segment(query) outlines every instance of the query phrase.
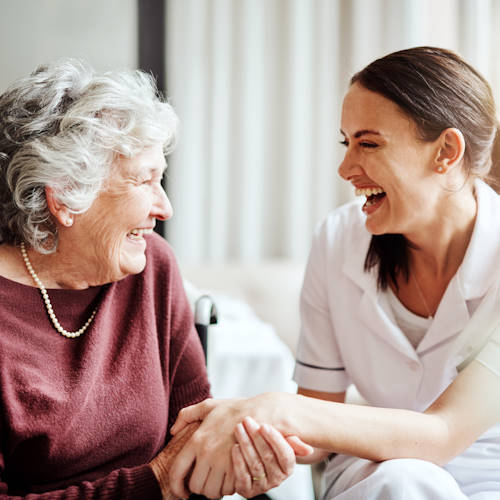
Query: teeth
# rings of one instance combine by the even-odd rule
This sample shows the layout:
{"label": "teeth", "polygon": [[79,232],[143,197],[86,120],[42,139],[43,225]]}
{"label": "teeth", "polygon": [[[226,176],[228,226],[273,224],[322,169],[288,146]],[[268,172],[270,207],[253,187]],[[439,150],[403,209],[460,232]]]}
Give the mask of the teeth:
{"label": "teeth", "polygon": [[129,232],[129,236],[131,236],[135,238],[142,238],[143,235],[148,234],[152,234],[153,230],[151,229],[133,229],[133,230]]}
{"label": "teeth", "polygon": [[356,188],[355,191],[355,195],[358,196],[364,196],[368,197],[373,195],[380,194],[384,193],[384,190],[380,188]]}

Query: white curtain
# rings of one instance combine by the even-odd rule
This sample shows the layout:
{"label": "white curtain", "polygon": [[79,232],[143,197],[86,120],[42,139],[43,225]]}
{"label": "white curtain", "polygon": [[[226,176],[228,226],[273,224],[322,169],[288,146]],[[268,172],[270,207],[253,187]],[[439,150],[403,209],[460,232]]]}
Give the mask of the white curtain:
{"label": "white curtain", "polygon": [[338,139],[340,107],[350,76],[372,60],[392,51],[418,45],[436,45],[458,51],[496,86],[500,81],[500,60],[494,60],[500,48],[500,35],[492,27],[500,25],[500,0],[167,0],[167,79],[168,97],[180,116],[182,124],[179,146],[168,162],[167,189],[175,210],[174,218],[167,223],[167,235],[181,261],[190,263],[233,260],[256,261],[272,257],[304,259],[307,254],[314,225],[330,210],[352,197],[351,189],[339,178],[336,169],[343,155]]}

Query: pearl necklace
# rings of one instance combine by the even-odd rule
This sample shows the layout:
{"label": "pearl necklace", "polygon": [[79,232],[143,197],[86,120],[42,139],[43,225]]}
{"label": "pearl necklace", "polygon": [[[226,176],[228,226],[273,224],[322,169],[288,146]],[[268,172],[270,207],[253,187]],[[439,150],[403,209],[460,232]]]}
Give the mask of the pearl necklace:
{"label": "pearl necklace", "polygon": [[74,332],[70,332],[64,329],[60,324],[53,310],[51,302],[45,287],[35,272],[29,259],[24,242],[22,242],[20,247],[21,253],[27,269],[40,291],[45,304],[46,309],[54,328],[62,335],[68,338],[74,338],[78,337],[86,331],[97,313],[97,308],[94,309],[91,315],[84,325],[78,330]]}

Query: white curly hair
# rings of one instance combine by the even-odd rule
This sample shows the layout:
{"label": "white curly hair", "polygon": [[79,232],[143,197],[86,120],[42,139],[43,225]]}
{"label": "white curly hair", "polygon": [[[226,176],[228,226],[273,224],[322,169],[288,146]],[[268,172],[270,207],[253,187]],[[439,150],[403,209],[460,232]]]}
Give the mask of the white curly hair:
{"label": "white curly hair", "polygon": [[45,187],[50,185],[59,200],[73,213],[84,213],[92,204],[110,173],[110,168],[117,155],[132,157],[148,147],[162,143],[166,155],[175,147],[178,127],[178,118],[170,105],[161,98],[151,75],[138,70],[119,70],[97,74],[83,60],[63,59],[39,67],[29,76],[16,81],[0,97],[0,242],[17,245],[23,241],[43,253],[52,253],[57,247],[57,229],[46,203]]}

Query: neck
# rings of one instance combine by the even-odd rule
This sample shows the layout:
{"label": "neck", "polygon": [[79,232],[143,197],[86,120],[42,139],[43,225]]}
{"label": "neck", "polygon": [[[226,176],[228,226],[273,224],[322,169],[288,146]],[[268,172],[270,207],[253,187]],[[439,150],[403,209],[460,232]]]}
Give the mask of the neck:
{"label": "neck", "polygon": [[28,248],[26,248],[32,265],[40,279],[46,288],[67,289],[85,289],[93,285],[85,277],[82,268],[74,258],[68,257],[58,250],[53,253],[48,255],[39,253]]}
{"label": "neck", "polygon": [[405,235],[411,244],[410,251],[411,258],[410,265],[414,272],[424,269],[438,279],[450,278],[455,274],[463,259],[472,235],[477,211],[477,203],[472,188],[467,193],[461,192],[455,196],[451,195],[446,199],[446,203],[439,208],[440,217],[432,221],[416,234]]}
{"label": "neck", "polygon": [[62,335],[68,338],[75,338],[84,333],[92,322],[98,310],[94,309],[91,315],[83,326],[79,330],[72,332],[66,330],[60,323],[55,313],[46,288],[35,271],[29,258],[24,241],[20,247],[21,254],[23,258],[26,268],[36,285],[40,290],[49,317],[55,329]]}

